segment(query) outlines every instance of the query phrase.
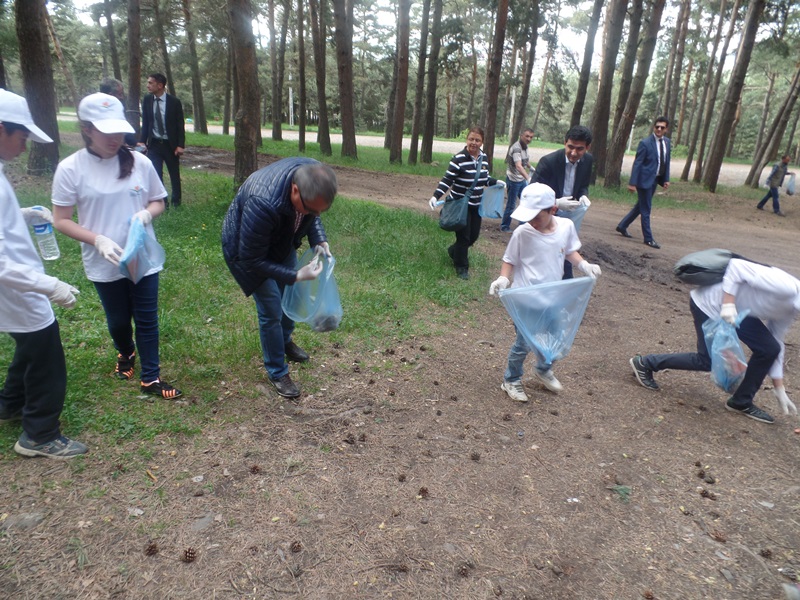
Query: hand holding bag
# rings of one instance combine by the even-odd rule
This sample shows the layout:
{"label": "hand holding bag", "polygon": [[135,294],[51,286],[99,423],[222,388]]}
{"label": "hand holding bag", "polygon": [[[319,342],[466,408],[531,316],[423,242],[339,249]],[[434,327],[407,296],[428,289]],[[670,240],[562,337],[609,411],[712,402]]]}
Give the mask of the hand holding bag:
{"label": "hand holding bag", "polygon": [[472,185],[461,198],[455,200],[448,196],[441,210],[439,224],[441,228],[447,231],[459,231],[466,227],[468,218],[468,207],[470,198],[480,176],[483,161],[481,156],[478,161],[475,178]]}

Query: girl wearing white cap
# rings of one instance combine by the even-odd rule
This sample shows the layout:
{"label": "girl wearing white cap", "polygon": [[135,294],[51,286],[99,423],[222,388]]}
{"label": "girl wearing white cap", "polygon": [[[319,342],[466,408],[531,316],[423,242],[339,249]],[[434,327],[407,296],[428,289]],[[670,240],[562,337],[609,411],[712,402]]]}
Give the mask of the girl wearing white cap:
{"label": "girl wearing white cap", "polygon": [[[123,106],[118,99],[106,94],[97,93],[85,97],[79,105],[78,114],[85,148],[68,157],[58,165],[54,178],[52,198],[55,227],[64,234],[81,242],[84,268],[88,279],[94,283],[105,312],[109,331],[118,354],[115,375],[125,381],[133,377],[137,348],[141,364],[141,392],[172,399],[181,396],[181,391],[161,380],[159,365],[158,284],[160,267],[153,268],[136,284],[120,273],[119,264],[132,219],[140,219],[150,237],[155,237],[151,222],[164,211],[167,193],[150,161],[139,153],[131,152],[124,144],[124,134],[135,131],[125,119]],[[71,220],[75,206],[78,212],[78,222]],[[135,343],[131,322],[135,323]]]}

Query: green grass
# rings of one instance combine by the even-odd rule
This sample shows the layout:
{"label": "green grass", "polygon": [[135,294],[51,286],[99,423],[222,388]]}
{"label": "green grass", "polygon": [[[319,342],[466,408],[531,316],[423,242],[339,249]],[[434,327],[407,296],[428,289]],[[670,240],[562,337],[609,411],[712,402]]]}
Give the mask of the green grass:
{"label": "green grass", "polygon": [[[151,441],[158,436],[193,436],[200,432],[211,417],[215,403],[230,387],[223,389],[220,382],[236,382],[235,395],[246,400],[263,396],[258,386],[265,383],[254,304],[236,285],[222,258],[220,242],[221,223],[233,196],[231,178],[184,170],[184,206],[180,211],[170,210],[154,222],[158,238],[166,251],[167,260],[160,278],[160,347],[163,378],[185,391],[188,402],[147,401],[139,394],[138,381],[120,382],[111,376],[116,353],[106,328],[105,317],[93,285],[84,277],[78,242],[57,233],[62,258],[45,264],[47,272],[81,289],[77,305],[72,311],[56,307],[68,368],[68,391],[62,422],[65,433],[79,437],[86,432],[101,438],[100,449],[124,442],[141,442],[139,458],[147,460]],[[452,240],[429,216],[414,211],[390,209],[371,203],[339,197],[323,219],[337,263],[336,274],[345,315],[338,331],[316,335],[304,324],[297,325],[296,340],[313,352],[338,340],[349,349],[366,352],[385,347],[386,341],[433,335],[469,301],[484,294],[489,282],[477,277],[467,282],[455,281],[445,250]],[[49,180],[28,178],[17,189],[22,205],[49,204]],[[19,425],[0,425],[0,452],[6,457],[20,431]],[[304,366],[299,378],[307,392],[325,386],[324,375]],[[9,335],[0,336],[0,368],[6,368],[15,347]],[[470,253],[477,273],[488,272],[488,259],[477,252]],[[24,162],[10,165],[19,172]]]}

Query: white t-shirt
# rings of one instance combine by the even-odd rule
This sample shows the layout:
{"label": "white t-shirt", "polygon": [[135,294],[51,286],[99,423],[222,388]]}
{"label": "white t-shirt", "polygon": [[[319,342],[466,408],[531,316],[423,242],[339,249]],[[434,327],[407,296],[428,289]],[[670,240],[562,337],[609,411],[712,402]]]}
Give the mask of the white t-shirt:
{"label": "white t-shirt", "polygon": [[42,330],[52,324],[55,318],[50,302],[44,294],[32,291],[39,283],[44,270],[43,264],[35,248],[27,225],[23,217],[15,194],[3,171],[4,164],[0,161],[0,331],[14,333],[30,333]]}
{"label": "white t-shirt", "polygon": [[578,250],[581,246],[573,223],[569,219],[553,216],[557,226],[554,231],[546,234],[536,230],[528,223],[521,224],[513,233],[503,256],[503,261],[512,265],[514,269],[512,288],[522,287],[561,280],[563,276],[563,267],[565,256]]}
{"label": "white t-shirt", "polygon": [[724,291],[734,295],[737,312],[750,311],[749,316],[762,320],[780,345],[780,353],[770,369],[769,375],[773,378],[783,378],[784,346],[784,339],[792,323],[800,312],[800,281],[783,270],[739,259],[731,259],[727,268],[722,282],[714,285],[695,288],[689,293],[698,308],[711,318],[719,318]]}
{"label": "white t-shirt", "polygon": [[[82,149],[62,161],[58,166],[53,179],[52,201],[55,206],[77,206],[78,223],[90,231],[106,236],[124,248],[127,240],[131,217],[153,201],[159,201],[166,197],[167,193],[150,160],[139,153],[133,151],[134,167],[129,177],[119,180],[119,158],[102,159]],[[109,282],[124,278],[118,267],[103,258],[92,244],[81,243],[84,267],[88,280],[95,282]],[[156,239],[152,225],[146,225],[147,234]],[[155,268],[145,274],[149,276],[162,268]]]}

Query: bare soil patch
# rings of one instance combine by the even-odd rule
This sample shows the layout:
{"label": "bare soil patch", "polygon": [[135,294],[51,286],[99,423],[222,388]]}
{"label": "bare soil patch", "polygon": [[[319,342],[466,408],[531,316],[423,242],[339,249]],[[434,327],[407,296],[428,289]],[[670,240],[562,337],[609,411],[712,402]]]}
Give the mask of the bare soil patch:
{"label": "bare soil patch", "polygon": [[[134,448],[103,446],[104,439],[88,439],[94,452],[80,471],[66,464],[22,459],[2,462],[4,485],[0,493],[0,598],[444,598],[775,599],[800,570],[800,494],[797,419],[781,416],[770,427],[723,410],[726,396],[702,373],[663,372],[657,376],[663,390],[655,394],[636,384],[627,361],[636,352],[687,350],[695,345],[686,288],[671,276],[672,265],[683,253],[717,245],[800,274],[794,265],[800,212],[787,200],[784,220],[733,197],[710,196],[712,211],[655,210],[652,227],[663,250],[646,248],[633,227],[634,240],[620,238],[613,229],[626,207],[595,200],[582,227],[583,254],[604,268],[570,356],[555,366],[566,391],[556,395],[526,379],[530,404],[513,403],[499,388],[514,327],[499,302],[482,292],[460,311],[456,326],[442,335],[434,324],[426,337],[400,341],[387,334],[384,348],[368,356],[332,343],[315,353],[308,368],[324,370],[330,378],[327,387],[294,403],[281,401],[265,383],[257,400],[241,394],[248,381],[220,381],[214,416],[199,437],[157,439],[151,461],[120,463]],[[337,167],[342,195],[426,212],[434,178],[369,173]],[[497,259],[495,270],[472,273],[488,289],[508,237],[487,219],[477,249]],[[211,150],[190,149],[183,166],[232,171],[232,157]],[[799,339],[796,327],[787,339],[789,395],[800,401],[795,382]],[[756,402],[777,416],[779,409],[769,390],[761,390]],[[253,381],[259,381],[258,357],[253,356]],[[674,183],[668,194],[680,197],[681,185]],[[195,551],[194,562],[185,562],[189,547]]]}

